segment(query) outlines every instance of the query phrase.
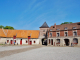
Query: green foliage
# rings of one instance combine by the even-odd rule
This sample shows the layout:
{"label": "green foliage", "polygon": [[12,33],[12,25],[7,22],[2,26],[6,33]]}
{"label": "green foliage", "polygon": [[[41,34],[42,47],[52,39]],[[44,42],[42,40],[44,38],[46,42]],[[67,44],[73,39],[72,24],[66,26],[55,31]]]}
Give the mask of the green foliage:
{"label": "green foliage", "polygon": [[14,29],[14,28],[10,26],[6,26],[6,27],[3,28],[5,29]]}
{"label": "green foliage", "polygon": [[65,23],[61,23],[61,25],[64,24],[69,24],[73,22],[63,22]]}
{"label": "green foliage", "polygon": [[0,24],[0,28],[9,29],[15,29],[13,27],[9,26],[5,26],[5,27],[1,25]]}
{"label": "green foliage", "polygon": [[4,26],[0,25],[0,28],[4,28]]}

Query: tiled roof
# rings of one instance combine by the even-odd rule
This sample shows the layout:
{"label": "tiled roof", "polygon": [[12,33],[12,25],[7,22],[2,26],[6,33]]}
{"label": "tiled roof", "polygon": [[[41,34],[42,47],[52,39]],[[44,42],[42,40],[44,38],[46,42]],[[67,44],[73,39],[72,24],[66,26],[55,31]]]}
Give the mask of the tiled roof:
{"label": "tiled roof", "polygon": [[49,27],[45,21],[44,24],[39,28],[49,28]]}
{"label": "tiled roof", "polygon": [[[27,37],[31,35],[31,38],[38,38],[39,36],[39,30],[8,30],[8,34],[7,31],[7,29],[5,29],[3,30],[7,33],[7,37],[12,37],[17,34],[17,36],[15,37],[20,38],[29,38]],[[6,36],[2,29],[0,29],[0,37],[6,37]]]}
{"label": "tiled roof", "polygon": [[74,26],[75,27],[77,28],[75,29],[80,29],[80,22],[76,23],[66,24],[60,25],[56,25],[56,28],[52,28],[55,26],[51,26],[49,29],[49,30],[56,31],[57,31],[57,29],[61,30],[65,30],[66,26],[67,28],[67,30],[72,30]]}

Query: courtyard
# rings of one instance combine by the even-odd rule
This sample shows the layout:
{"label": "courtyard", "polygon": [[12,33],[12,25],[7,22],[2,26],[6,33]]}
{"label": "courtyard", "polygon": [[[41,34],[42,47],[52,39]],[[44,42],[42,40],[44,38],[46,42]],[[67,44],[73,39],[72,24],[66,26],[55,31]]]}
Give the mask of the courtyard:
{"label": "courtyard", "polygon": [[0,46],[0,60],[80,60],[80,47],[59,47],[45,46]]}

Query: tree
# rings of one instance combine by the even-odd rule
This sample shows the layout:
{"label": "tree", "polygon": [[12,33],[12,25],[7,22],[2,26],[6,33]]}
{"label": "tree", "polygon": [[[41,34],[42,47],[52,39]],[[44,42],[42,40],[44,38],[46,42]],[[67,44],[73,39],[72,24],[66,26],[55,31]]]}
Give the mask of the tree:
{"label": "tree", "polygon": [[6,29],[13,29],[14,31],[14,28],[10,26],[6,26],[6,27],[3,28]]}
{"label": "tree", "polygon": [[0,28],[4,28],[4,26],[0,25]]}
{"label": "tree", "polygon": [[65,23],[61,23],[61,25],[64,24],[69,24],[73,22],[63,22]]}

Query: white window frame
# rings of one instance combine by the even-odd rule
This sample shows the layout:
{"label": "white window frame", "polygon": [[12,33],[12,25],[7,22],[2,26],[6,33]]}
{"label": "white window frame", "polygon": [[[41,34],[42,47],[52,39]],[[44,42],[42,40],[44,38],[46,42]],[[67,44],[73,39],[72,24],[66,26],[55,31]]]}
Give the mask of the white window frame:
{"label": "white window frame", "polygon": [[[68,37],[68,31],[64,31],[64,37]],[[67,36],[65,36],[65,32],[67,32]]]}
{"label": "white window frame", "polygon": [[[77,32],[77,30],[75,31],[73,31],[73,35],[74,37],[74,32]],[[78,36],[78,35],[79,34],[75,35]]]}
{"label": "white window frame", "polygon": [[[56,32],[56,37],[60,37],[60,31],[58,32]],[[59,33],[59,36],[57,36],[57,33]]]}
{"label": "white window frame", "polygon": [[[64,29],[67,30],[68,28],[66,26]],[[66,29],[66,28],[67,28],[67,29]]]}
{"label": "white window frame", "polygon": [[73,27],[73,29],[76,29],[76,27]]}
{"label": "white window frame", "polygon": [[45,32],[45,30],[42,31]]}
{"label": "white window frame", "polygon": [[51,33],[53,32],[49,32],[49,37],[52,37],[54,35],[50,36],[50,33],[53,34]]}

